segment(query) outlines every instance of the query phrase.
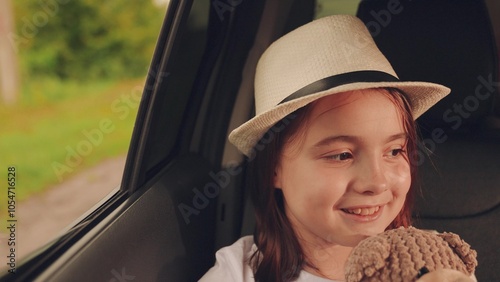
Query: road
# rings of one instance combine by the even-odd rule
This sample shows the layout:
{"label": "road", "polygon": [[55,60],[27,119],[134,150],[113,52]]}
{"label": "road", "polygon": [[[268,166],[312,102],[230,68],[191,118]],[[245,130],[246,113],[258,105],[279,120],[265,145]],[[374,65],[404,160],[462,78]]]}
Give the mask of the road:
{"label": "road", "polygon": [[[42,194],[33,196],[17,205],[16,210],[17,221],[16,226],[16,257],[20,260],[33,251],[46,244],[59,235],[84,213],[94,206],[120,184],[125,161],[125,156],[109,159],[96,166],[86,170],[76,175],[64,182],[49,189]],[[9,252],[7,241],[9,234],[0,233],[0,269],[5,269]]]}

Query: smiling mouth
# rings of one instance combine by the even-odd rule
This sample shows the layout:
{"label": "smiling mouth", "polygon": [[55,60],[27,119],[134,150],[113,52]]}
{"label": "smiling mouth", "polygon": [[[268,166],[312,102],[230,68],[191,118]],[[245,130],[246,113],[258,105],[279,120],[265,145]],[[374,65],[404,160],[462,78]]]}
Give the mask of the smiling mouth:
{"label": "smiling mouth", "polygon": [[345,209],[340,209],[344,212],[350,214],[365,216],[368,216],[373,215],[379,211],[380,207],[381,206],[377,206],[375,207],[363,208]]}

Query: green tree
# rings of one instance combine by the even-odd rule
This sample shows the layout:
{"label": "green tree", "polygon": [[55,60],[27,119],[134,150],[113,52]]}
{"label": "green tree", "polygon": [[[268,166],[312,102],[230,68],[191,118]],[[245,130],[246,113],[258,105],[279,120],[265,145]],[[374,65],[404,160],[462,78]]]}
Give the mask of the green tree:
{"label": "green tree", "polygon": [[87,0],[41,0],[37,1],[16,1],[16,12],[17,32],[13,39],[21,54],[23,67],[26,76],[37,77],[49,76],[82,81],[98,79],[112,79],[132,77],[136,77],[144,74],[152,56],[156,40],[164,13],[164,8],[158,8],[149,1],[109,1]]}

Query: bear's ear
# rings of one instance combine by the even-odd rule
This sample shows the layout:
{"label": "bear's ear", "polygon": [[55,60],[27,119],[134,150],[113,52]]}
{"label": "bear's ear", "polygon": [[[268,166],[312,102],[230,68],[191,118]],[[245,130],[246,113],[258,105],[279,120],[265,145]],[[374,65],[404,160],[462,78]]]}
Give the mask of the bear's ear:
{"label": "bear's ear", "polygon": [[370,237],[360,242],[352,251],[345,265],[345,276],[347,282],[357,282],[366,277],[381,277],[380,281],[385,281],[383,278],[389,273],[382,273],[384,269],[387,265],[391,247],[388,241],[384,238],[380,236],[376,236],[374,237]]}
{"label": "bear's ear", "polygon": [[477,265],[478,265],[477,258],[477,252],[471,248],[469,244],[464,241],[456,234],[448,232],[445,232],[438,235],[445,241],[446,241],[451,248],[458,256],[463,262],[469,275],[473,274]]}

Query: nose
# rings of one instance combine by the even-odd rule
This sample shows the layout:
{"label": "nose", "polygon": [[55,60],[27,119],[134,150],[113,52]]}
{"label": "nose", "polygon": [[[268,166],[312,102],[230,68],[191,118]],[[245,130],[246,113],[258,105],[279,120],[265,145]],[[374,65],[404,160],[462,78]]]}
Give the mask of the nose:
{"label": "nose", "polygon": [[383,162],[381,159],[374,158],[370,158],[362,161],[358,164],[358,168],[356,171],[356,175],[352,184],[352,189],[356,192],[362,194],[374,195],[379,194],[383,192],[388,189],[388,183]]}

